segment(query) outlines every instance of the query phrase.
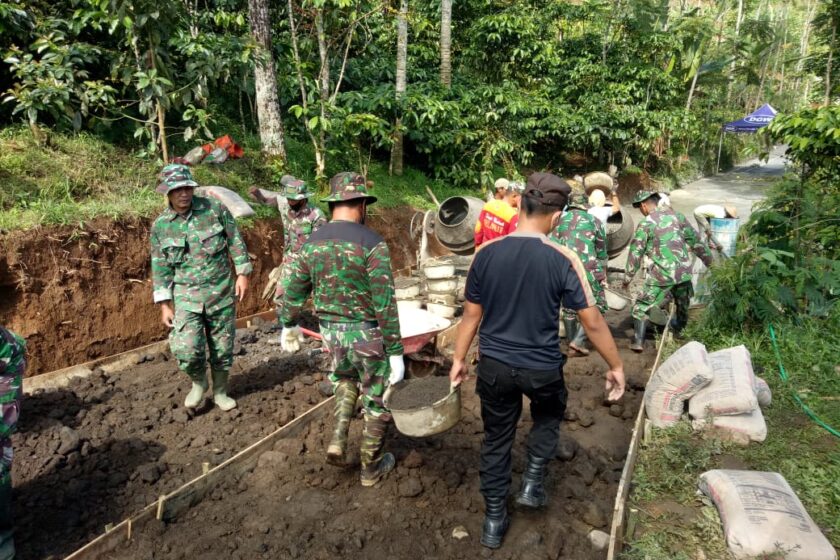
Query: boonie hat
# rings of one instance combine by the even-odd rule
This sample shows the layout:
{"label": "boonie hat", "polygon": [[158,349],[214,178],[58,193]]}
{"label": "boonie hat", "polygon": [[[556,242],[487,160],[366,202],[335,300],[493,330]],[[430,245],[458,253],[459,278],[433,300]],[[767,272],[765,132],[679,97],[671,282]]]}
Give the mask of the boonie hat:
{"label": "boonie hat", "polygon": [[191,187],[198,187],[199,185],[194,179],[188,166],[181,164],[170,164],[165,166],[158,176],[159,183],[155,190],[162,194],[166,194],[180,188]]}
{"label": "boonie hat", "polygon": [[374,196],[367,193],[366,179],[361,175],[353,172],[341,172],[332,177],[330,184],[331,191],[329,195],[321,200],[324,202],[337,202],[346,201],[363,198],[372,204],[378,199]]}
{"label": "boonie hat", "polygon": [[508,179],[504,178],[500,178],[495,181],[494,185],[496,190],[507,190],[509,187],[509,183]]}
{"label": "boonie hat", "polygon": [[638,208],[641,204],[641,203],[645,201],[656,194],[656,193],[649,191],[642,190],[638,192],[634,197],[632,205],[634,208]]}
{"label": "boonie hat", "polygon": [[292,178],[292,180],[288,181],[284,184],[283,195],[287,200],[300,200],[307,199],[310,195],[305,182],[299,179]]}
{"label": "boonie hat", "polygon": [[561,209],[566,206],[571,190],[570,186],[561,178],[549,173],[539,172],[531,174],[528,178],[523,196],[538,201],[543,204],[549,206],[553,206]]}
{"label": "boonie hat", "polygon": [[582,193],[573,194],[569,197],[568,206],[570,208],[574,208],[579,209],[584,211],[588,210],[588,201],[586,195]]}

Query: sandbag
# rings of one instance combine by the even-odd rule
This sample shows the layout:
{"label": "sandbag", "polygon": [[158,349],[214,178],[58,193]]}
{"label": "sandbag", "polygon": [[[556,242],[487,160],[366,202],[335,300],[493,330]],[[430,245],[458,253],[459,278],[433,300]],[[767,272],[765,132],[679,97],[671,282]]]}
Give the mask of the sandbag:
{"label": "sandbag", "polygon": [[755,379],[754,388],[759,406],[764,407],[770,406],[772,402],[772,394],[769,386],[765,380],[756,376]]}
{"label": "sandbag", "polygon": [[832,546],[813,521],[788,483],[780,474],[772,472],[729,470],[712,470],[701,474],[698,488],[713,501],[721,517],[728,546],[735,558],[772,557],[780,556],[788,560],[836,560],[837,556]]}
{"label": "sandbag", "polygon": [[201,162],[205,158],[206,153],[202,147],[199,146],[189,151],[183,158],[186,163],[193,166]]}
{"label": "sandbag", "polygon": [[710,427],[729,435],[731,440],[743,445],[747,445],[751,442],[763,442],[768,434],[765,419],[759,407],[750,412],[742,414],[722,416],[716,416],[693,420],[692,425],[695,430],[701,430]]}
{"label": "sandbag", "polygon": [[229,189],[218,186],[208,186],[206,187],[199,187],[195,189],[196,194],[202,196],[215,198],[225,205],[234,217],[238,218],[251,216],[255,213],[251,206],[237,193]]}
{"label": "sandbag", "polygon": [[705,347],[699,342],[691,341],[680,348],[663,363],[650,378],[645,391],[644,401],[646,413],[653,425],[659,427],[666,427],[678,422],[684,410],[684,402],[712,380],[713,374]]}
{"label": "sandbag", "polygon": [[689,412],[692,418],[701,419],[711,415],[715,416],[726,415],[743,414],[755,410],[758,406],[754,384],[755,377],[753,371],[749,352],[744,345],[713,352],[708,356],[714,375],[712,381],[689,400]]}

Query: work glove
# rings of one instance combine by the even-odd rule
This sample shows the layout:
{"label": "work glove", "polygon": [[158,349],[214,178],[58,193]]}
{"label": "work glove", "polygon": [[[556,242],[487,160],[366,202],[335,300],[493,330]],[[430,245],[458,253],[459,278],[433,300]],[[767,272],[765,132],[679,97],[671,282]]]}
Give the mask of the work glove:
{"label": "work glove", "polygon": [[394,385],[403,381],[405,372],[405,366],[403,356],[402,354],[389,357],[390,372],[389,381],[389,385]]}
{"label": "work glove", "polygon": [[285,352],[294,353],[300,350],[300,343],[302,339],[302,334],[299,326],[295,326],[291,327],[283,327],[280,338],[281,347]]}

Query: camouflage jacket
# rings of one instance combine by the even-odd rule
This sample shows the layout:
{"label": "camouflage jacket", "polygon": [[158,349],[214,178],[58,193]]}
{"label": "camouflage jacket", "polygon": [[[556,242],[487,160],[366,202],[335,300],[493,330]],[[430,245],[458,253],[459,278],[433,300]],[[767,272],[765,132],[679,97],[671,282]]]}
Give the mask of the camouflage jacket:
{"label": "camouflage jacket", "polygon": [[246,245],[229,210],[214,199],[194,196],[191,211],[185,216],[181,216],[169,207],[154,223],[151,232],[151,258],[154,298],[155,303],[172,300],[177,308],[196,313],[216,311],[234,303],[234,284],[231,272],[230,258],[234,263],[236,274],[249,275],[252,270]]}
{"label": "camouflage jacket", "polygon": [[713,257],[710,249],[697,233],[684,214],[671,208],[667,208],[664,212],[673,214],[679,222],[682,235],[691,251],[702,261],[707,268],[710,267],[713,261]]}
{"label": "camouflage jacket", "polygon": [[[0,326],[0,411],[4,405],[19,400],[22,393],[22,381],[25,365],[25,350],[26,344],[24,340],[14,333]],[[14,430],[14,422],[10,422],[4,413],[0,419],[0,438],[8,437]]]}
{"label": "camouflage jacket", "polygon": [[289,327],[295,324],[296,318],[311,291],[316,313],[321,321],[338,323],[377,321],[384,340],[385,351],[388,356],[403,354],[403,349],[388,247],[382,237],[363,225],[346,221],[332,221],[312,234],[303,246],[286,280],[281,316],[282,325]]}
{"label": "camouflage jacket", "polygon": [[550,239],[572,250],[578,255],[588,274],[592,274],[596,281],[601,282],[606,281],[607,245],[605,229],[594,216],[585,211],[574,209],[569,209],[562,216],[557,227],[550,235]]}
{"label": "camouflage jacket", "polygon": [[311,234],[327,223],[327,221],[320,209],[307,203],[300,211],[294,211],[290,207],[281,211],[282,220],[284,231],[284,261],[288,261],[293,255],[297,255],[305,242]]}
{"label": "camouflage jacket", "polygon": [[626,268],[626,275],[628,280],[634,276],[640,267],[644,256],[648,256],[652,262],[648,271],[650,281],[658,285],[672,285],[692,280],[691,257],[678,219],[673,213],[656,210],[647,216],[638,226],[631,242]]}

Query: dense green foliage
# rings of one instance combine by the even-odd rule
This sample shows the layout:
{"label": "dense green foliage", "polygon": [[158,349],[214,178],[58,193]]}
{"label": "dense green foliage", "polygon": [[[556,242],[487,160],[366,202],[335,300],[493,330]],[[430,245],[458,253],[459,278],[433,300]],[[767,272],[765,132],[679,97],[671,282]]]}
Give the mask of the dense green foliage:
{"label": "dense green foliage", "polygon": [[790,174],[772,188],[743,229],[738,255],[712,270],[712,297],[705,319],[724,331],[755,327],[762,329],[768,323],[801,316],[826,316],[840,298],[840,220],[837,209],[840,204],[840,107],[830,106],[817,109],[807,109],[776,120],[770,127],[770,133],[790,146],[788,154],[800,171],[798,175]]}
{"label": "dense green foliage", "polygon": [[[407,162],[456,186],[488,185],[498,167],[514,175],[538,168],[602,167],[608,163],[668,173],[714,167],[720,124],[768,100],[784,111],[823,97],[818,78],[829,65],[825,49],[833,11],[815,9],[812,1],[744,1],[672,4],[663,0],[588,0],[572,3],[554,0],[466,1],[454,6],[452,38],[453,76],[451,88],[441,84],[438,76],[440,24],[439,3],[409,3],[408,90],[398,98],[395,94],[395,6],[369,0],[294,0],[271,4],[273,41],[280,97],[287,133],[310,145],[329,173],[348,166],[366,171],[372,161],[384,161],[398,127],[405,137]],[[242,137],[255,130],[253,67],[255,57],[244,0],[156,2],[149,0],[0,0],[0,46],[6,62],[0,66],[0,89],[6,102],[0,105],[0,123],[22,119],[40,136],[44,127],[89,131],[152,156],[170,145],[169,155],[181,154],[198,141],[226,132]],[[743,138],[727,137],[724,162],[746,145]]]}

